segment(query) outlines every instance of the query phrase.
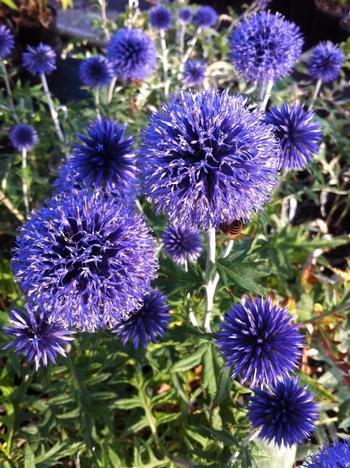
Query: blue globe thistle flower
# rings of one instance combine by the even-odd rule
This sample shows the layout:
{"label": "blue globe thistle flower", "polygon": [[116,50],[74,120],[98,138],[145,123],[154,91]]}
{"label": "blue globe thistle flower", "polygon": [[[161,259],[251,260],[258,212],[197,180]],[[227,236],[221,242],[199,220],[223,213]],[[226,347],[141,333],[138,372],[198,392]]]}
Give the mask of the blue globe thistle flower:
{"label": "blue globe thistle flower", "polygon": [[12,128],[10,135],[10,139],[14,148],[20,151],[25,150],[29,151],[37,144],[38,140],[38,136],[35,130],[31,125],[25,124],[17,124]]}
{"label": "blue globe thistle flower", "polygon": [[202,61],[196,60],[187,60],[184,65],[183,74],[183,78],[185,82],[190,85],[197,85],[202,84],[205,78],[207,68],[206,64]]}
{"label": "blue globe thistle flower", "polygon": [[300,349],[303,342],[302,336],[299,334],[297,325],[292,325],[293,316],[287,314],[288,309],[272,304],[271,299],[264,300],[258,298],[254,301],[245,300],[242,305],[235,304],[226,314],[218,332],[217,346],[225,362],[225,367],[233,367],[232,380],[241,375],[241,383],[249,381],[252,386],[258,386],[276,384],[278,380],[296,369],[298,365],[298,360],[302,353]]}
{"label": "blue globe thistle flower", "polygon": [[28,361],[34,360],[37,371],[41,362],[46,368],[49,360],[56,365],[56,357],[57,353],[65,357],[66,355],[63,346],[73,339],[70,335],[75,333],[61,327],[60,325],[48,322],[44,312],[40,312],[33,310],[27,305],[25,305],[26,313],[22,312],[15,308],[9,315],[11,327],[3,327],[4,333],[13,337],[13,340],[6,345],[3,349],[7,349],[11,347],[16,347],[16,353],[25,355]]}
{"label": "blue globe thistle flower", "polygon": [[155,278],[157,265],[155,245],[149,229],[146,225],[142,216],[134,214],[131,209],[122,204],[117,205],[113,198],[96,189],[92,191],[72,191],[52,198],[38,211],[33,211],[29,219],[19,230],[12,265],[17,279],[21,287],[38,306],[45,306],[48,313],[50,322],[59,323],[66,327],[76,327],[81,330],[92,332],[104,326],[113,327],[121,320],[127,318],[141,307],[144,295],[148,293],[151,281]]}
{"label": "blue globe thistle flower", "polygon": [[82,187],[99,187],[104,189],[108,193],[112,193],[120,199],[128,200],[134,198],[136,189],[136,158],[132,146],[134,141],[133,137],[124,137],[126,125],[120,125],[113,121],[102,118],[97,120],[87,128],[88,135],[77,134],[82,143],[73,145],[73,150],[72,157],[68,160],[68,164],[71,170],[70,177],[72,183]]}
{"label": "blue globe thistle flower", "polygon": [[313,468],[350,468],[350,441],[348,440],[343,442],[340,442],[330,447],[326,447],[321,450],[317,453],[308,458],[303,465],[304,467]]}
{"label": "blue globe thistle flower", "polygon": [[0,25],[0,59],[4,59],[10,55],[13,49],[15,44],[14,37],[12,33],[6,26],[2,25]]}
{"label": "blue globe thistle flower", "polygon": [[120,29],[117,33],[113,35],[108,45],[107,50],[108,59],[111,63],[115,76],[123,80],[143,80],[149,77],[155,69],[157,56],[157,51],[155,45],[150,37],[142,31],[138,29]]}
{"label": "blue globe thistle flower", "polygon": [[214,26],[217,20],[218,15],[217,14],[216,10],[210,6],[205,5],[199,8],[195,14],[194,13],[193,20],[194,24],[201,28],[208,28]]}
{"label": "blue globe thistle flower", "polygon": [[315,116],[313,112],[304,110],[304,106],[295,103],[290,107],[285,102],[281,108],[273,107],[266,112],[266,122],[273,125],[276,138],[280,143],[282,149],[278,163],[278,167],[287,171],[293,170],[304,169],[312,159],[312,154],[317,154],[322,136],[322,133],[319,124],[314,120]]}
{"label": "blue globe thistle flower", "polygon": [[263,11],[244,20],[233,32],[229,39],[230,51],[230,57],[233,63],[237,73],[243,76],[245,80],[260,83],[281,78],[288,74],[298,60],[302,52],[303,40],[299,27],[295,24],[286,20],[282,15]]}
{"label": "blue globe thistle flower", "polygon": [[312,51],[312,54],[309,60],[308,65],[309,73],[314,80],[322,79],[325,82],[330,82],[336,80],[338,77],[345,58],[338,46],[329,41],[319,43]]}
{"label": "blue globe thistle flower", "polygon": [[254,429],[261,428],[258,438],[264,438],[269,442],[273,441],[280,447],[281,445],[288,446],[302,442],[302,440],[309,437],[314,428],[314,423],[318,416],[317,405],[312,401],[313,393],[307,393],[308,386],[299,387],[299,379],[286,377],[283,381],[278,381],[271,391],[258,389],[255,389],[255,394],[251,399],[248,409],[248,417]]}
{"label": "blue globe thistle flower", "polygon": [[150,11],[150,15],[149,17],[151,26],[156,29],[163,30],[167,30],[171,27],[173,20],[172,14],[170,10],[167,8],[163,6],[155,6],[157,7],[153,7]]}
{"label": "blue globe thistle flower", "polygon": [[113,71],[111,66],[109,62],[103,58],[98,56],[94,56],[83,60],[80,66],[80,78],[83,83],[87,86],[91,88],[100,88],[105,87],[109,85],[113,77]]}
{"label": "blue globe thistle flower", "polygon": [[125,345],[128,341],[133,341],[133,345],[136,349],[140,347],[146,348],[150,342],[157,342],[159,338],[163,336],[169,327],[170,317],[170,307],[167,303],[167,298],[159,291],[155,289],[151,291],[148,295],[144,297],[144,301],[143,305],[139,311],[128,319],[119,323],[114,329],[113,331],[122,341]]}
{"label": "blue globe thistle flower", "polygon": [[199,258],[202,252],[202,244],[201,237],[198,231],[188,227],[170,225],[165,232],[163,238],[164,252],[173,259],[175,263],[185,265],[188,261],[195,262]]}
{"label": "blue globe thistle flower", "polygon": [[186,7],[180,8],[178,15],[180,22],[184,24],[187,24],[191,22],[193,18],[193,13],[191,9]]}
{"label": "blue globe thistle flower", "polygon": [[56,55],[53,49],[49,46],[45,44],[41,43],[39,45],[34,47],[28,46],[22,56],[23,58],[23,65],[26,70],[33,75],[39,75],[43,74],[48,75],[52,73],[56,68]]}
{"label": "blue globe thistle flower", "polygon": [[140,162],[146,196],[155,204],[157,212],[165,212],[173,224],[188,225],[205,230],[211,227],[218,227],[237,219],[249,220],[252,211],[259,210],[268,199],[277,182],[276,160],[280,150],[273,134],[272,127],[263,122],[263,114],[258,110],[248,108],[247,99],[241,96],[230,96],[227,91],[221,92],[213,88],[211,90],[182,92],[167,104],[163,104],[158,112],[152,113],[147,127],[142,131],[142,146],[140,154]]}

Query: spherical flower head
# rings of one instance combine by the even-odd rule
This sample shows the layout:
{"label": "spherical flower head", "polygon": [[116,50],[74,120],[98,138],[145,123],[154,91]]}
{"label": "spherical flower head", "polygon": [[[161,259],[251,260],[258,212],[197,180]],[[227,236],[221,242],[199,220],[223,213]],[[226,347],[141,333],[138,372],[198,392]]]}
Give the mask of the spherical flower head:
{"label": "spherical flower head", "polygon": [[319,149],[319,145],[322,138],[322,133],[319,125],[315,120],[314,112],[305,110],[303,106],[295,103],[291,106],[285,103],[280,108],[274,107],[266,111],[266,122],[273,126],[276,138],[280,143],[282,149],[278,163],[278,168],[287,171],[304,169],[312,159],[312,155],[317,154]]}
{"label": "spherical flower head", "polygon": [[170,225],[165,232],[163,238],[164,252],[174,260],[174,262],[180,265],[186,265],[188,261],[195,262],[199,258],[202,252],[202,243],[200,234],[195,229],[183,226],[178,226]]}
{"label": "spherical flower head", "polygon": [[56,365],[56,359],[57,353],[65,357],[66,355],[63,346],[67,345],[73,338],[70,336],[73,332],[63,328],[59,325],[54,323],[48,323],[45,313],[31,308],[27,305],[25,305],[26,313],[15,308],[9,315],[11,327],[3,327],[4,333],[14,338],[2,349],[7,349],[15,346],[17,354],[24,354],[29,361],[34,360],[37,371],[41,362],[46,368],[49,360]]}
{"label": "spherical flower head", "polygon": [[135,196],[136,184],[136,158],[132,147],[133,143],[133,138],[124,136],[126,125],[121,125],[111,120],[102,118],[97,120],[87,128],[87,135],[77,134],[81,141],[81,144],[74,144],[72,156],[68,161],[71,169],[71,178],[74,183],[80,186],[103,188],[108,193],[112,193],[120,199],[128,200]]}
{"label": "spherical flower head", "polygon": [[230,57],[238,74],[248,81],[261,83],[271,80],[275,80],[286,76],[291,70],[301,55],[303,43],[303,39],[298,26],[292,22],[287,21],[283,16],[278,13],[274,14],[264,11],[243,20],[240,24],[233,32],[229,39],[230,51]]}
{"label": "spherical flower head", "polygon": [[183,74],[183,78],[185,82],[190,85],[198,85],[202,84],[205,78],[207,68],[206,64],[202,61],[196,60],[187,60],[184,65]]}
{"label": "spherical flower head", "polygon": [[113,71],[112,67],[108,61],[101,57],[95,56],[83,60],[80,66],[80,78],[83,84],[91,88],[98,88],[107,87],[110,83],[113,77]]}
{"label": "spherical flower head", "polygon": [[157,268],[156,251],[153,239],[141,215],[137,215],[129,208],[122,204],[117,204],[113,198],[96,189],[92,191],[72,191],[52,198],[38,211],[33,211],[29,219],[19,230],[12,266],[21,287],[36,304],[47,306],[50,323],[59,323],[66,327],[76,327],[83,331],[94,331],[104,326],[113,327],[121,320],[127,318],[141,307],[144,295],[149,292],[151,282],[155,277]]}
{"label": "spherical flower head", "polygon": [[187,24],[191,22],[193,18],[193,13],[191,9],[186,7],[180,8],[178,15],[179,19],[182,24]]}
{"label": "spherical flower head", "polygon": [[13,49],[15,44],[14,37],[12,33],[6,26],[2,25],[0,25],[0,59],[4,59],[10,55]]}
{"label": "spherical flower head", "polygon": [[297,368],[299,359],[302,353],[300,349],[303,342],[302,337],[298,332],[297,325],[292,325],[293,316],[287,314],[287,308],[282,308],[278,305],[273,305],[269,299],[265,300],[258,298],[254,301],[245,300],[241,305],[235,304],[225,315],[224,320],[220,326],[216,343],[225,363],[225,367],[233,367],[232,380],[241,375],[241,383],[249,381],[252,386],[273,385],[280,379]]}
{"label": "spherical flower head", "polygon": [[33,75],[39,75],[43,74],[48,75],[52,73],[56,68],[56,55],[53,49],[49,46],[45,44],[41,43],[37,46],[33,47],[27,46],[26,50],[23,54],[23,65],[26,70]]}
{"label": "spherical flower head", "polygon": [[188,225],[205,230],[211,227],[218,227],[237,219],[249,220],[252,211],[259,209],[270,197],[271,193],[277,182],[276,161],[280,150],[270,126],[263,122],[263,114],[257,110],[248,108],[247,99],[241,96],[230,96],[227,91],[221,92],[213,88],[209,90],[182,92],[167,104],[163,104],[159,111],[150,116],[148,126],[142,131],[141,169],[145,194],[155,205],[157,211],[166,213],[173,224]]}
{"label": "spherical flower head", "polygon": [[194,24],[201,28],[208,28],[214,26],[217,20],[218,15],[217,14],[216,10],[210,6],[205,5],[199,8],[195,14],[194,13],[193,20]]}
{"label": "spherical flower head", "polygon": [[270,390],[255,389],[255,394],[251,399],[250,405],[248,407],[248,417],[254,429],[261,428],[258,438],[264,438],[269,442],[273,441],[280,447],[281,445],[288,446],[300,443],[305,439],[309,437],[314,428],[314,423],[317,418],[318,413],[316,404],[312,401],[313,397],[313,393],[307,393],[308,386],[299,387],[299,379],[286,377],[283,381],[278,381],[274,387]]}
{"label": "spherical flower head", "polygon": [[153,28],[160,30],[167,30],[171,27],[173,20],[172,14],[170,10],[167,8],[163,6],[156,6],[151,9],[149,19],[150,17],[150,23]]}
{"label": "spherical flower head", "polygon": [[305,461],[305,468],[350,468],[350,441],[348,440],[343,442],[339,442],[332,446],[324,448],[317,453],[313,455]]}
{"label": "spherical flower head", "polygon": [[336,80],[338,77],[345,58],[338,46],[329,41],[319,43],[312,51],[312,54],[309,60],[308,65],[309,73],[314,80],[322,80],[325,82],[330,82]]}
{"label": "spherical flower head", "polygon": [[123,345],[132,340],[133,345],[136,349],[140,347],[146,348],[150,342],[157,342],[159,338],[164,335],[169,326],[170,318],[170,307],[167,303],[167,299],[159,290],[152,290],[144,299],[143,305],[139,311],[128,319],[119,323],[112,332],[122,339]]}
{"label": "spherical flower head", "polygon": [[14,148],[20,151],[25,150],[29,151],[36,145],[38,141],[38,137],[36,132],[34,128],[30,125],[26,124],[16,124],[11,131],[10,136],[11,141]]}
{"label": "spherical flower head", "polygon": [[108,58],[112,65],[115,76],[123,80],[143,80],[149,77],[154,70],[156,65],[157,51],[155,45],[150,37],[142,31],[138,29],[120,29],[111,39],[108,45],[107,50]]}

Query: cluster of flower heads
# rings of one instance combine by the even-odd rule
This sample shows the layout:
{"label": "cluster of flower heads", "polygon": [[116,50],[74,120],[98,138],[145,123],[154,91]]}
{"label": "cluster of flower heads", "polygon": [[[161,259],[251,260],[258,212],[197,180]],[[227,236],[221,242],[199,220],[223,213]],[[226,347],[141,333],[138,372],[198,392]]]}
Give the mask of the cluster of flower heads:
{"label": "cluster of flower heads", "polygon": [[249,219],[253,210],[259,210],[269,197],[277,182],[277,160],[280,150],[273,133],[272,127],[264,122],[263,115],[260,111],[248,107],[246,98],[239,96],[230,96],[227,91],[221,92],[214,88],[203,92],[191,91],[183,92],[150,116],[148,126],[142,131],[141,168],[145,193],[154,204],[157,211],[166,213],[173,223],[189,225],[205,230],[213,226],[219,227],[236,219]]}
{"label": "cluster of flower heads", "polygon": [[61,170],[57,187],[59,191],[71,190],[72,187],[86,187],[99,188],[121,200],[130,202],[134,200],[136,191],[136,174],[137,174],[135,153],[132,147],[134,141],[133,137],[123,137],[127,126],[118,124],[111,120],[100,118],[93,122],[87,129],[87,135],[77,134],[82,143],[73,145],[73,153]]}
{"label": "cluster of flower heads", "polygon": [[263,11],[244,20],[233,32],[229,40],[230,48],[230,57],[238,74],[248,81],[260,83],[281,78],[287,75],[297,62],[302,52],[303,40],[299,27],[295,24],[286,20],[282,15]]}
{"label": "cluster of flower heads", "polygon": [[200,233],[194,229],[182,226],[178,226],[170,225],[166,230],[163,236],[163,244],[165,253],[172,258],[174,262],[180,265],[185,265],[189,262],[195,262],[200,256],[202,252],[202,243]]}
{"label": "cluster of flower heads", "polygon": [[137,348],[141,347],[146,348],[150,342],[157,342],[159,338],[164,335],[169,326],[170,318],[170,307],[167,303],[167,298],[157,289],[153,290],[143,298],[143,304],[140,310],[129,318],[129,319],[119,322],[112,332],[119,337],[125,345],[129,341],[133,342],[134,347]]}
{"label": "cluster of flower heads", "polygon": [[31,125],[25,124],[16,124],[11,131],[10,136],[11,141],[14,148],[20,151],[26,150],[27,151],[31,150],[38,142],[38,136],[36,131]]}
{"label": "cluster of flower heads", "polygon": [[313,49],[308,64],[309,73],[314,80],[321,80],[325,82],[329,82],[334,81],[338,77],[345,58],[338,46],[329,41],[320,43],[315,47]]}
{"label": "cluster of flower heads", "polygon": [[350,441],[348,440],[346,441],[337,443],[332,446],[324,448],[315,454],[308,458],[303,466],[306,468],[350,468]]}
{"label": "cluster of flower heads", "polygon": [[71,191],[51,199],[38,211],[33,211],[27,222],[20,228],[12,262],[14,272],[22,289],[28,296],[29,301],[47,310],[49,322],[58,323],[67,328],[72,327],[92,332],[102,327],[113,327],[120,321],[127,318],[141,307],[144,295],[149,292],[151,281],[155,278],[157,267],[156,252],[152,236],[141,215],[137,215],[128,207],[122,204],[117,204],[113,198],[97,190],[92,191]]}
{"label": "cluster of flower heads", "polygon": [[11,53],[13,49],[15,44],[14,37],[11,31],[5,26],[1,24],[0,27],[0,60],[5,58],[9,56]]}
{"label": "cluster of flower heads", "polygon": [[278,159],[278,167],[287,171],[294,170],[304,169],[312,159],[312,155],[317,154],[318,152],[322,134],[320,127],[315,120],[314,112],[310,110],[306,111],[302,105],[295,103],[291,106],[285,103],[280,108],[274,107],[268,110],[265,116],[266,122],[273,126],[275,135],[280,144],[282,150]]}

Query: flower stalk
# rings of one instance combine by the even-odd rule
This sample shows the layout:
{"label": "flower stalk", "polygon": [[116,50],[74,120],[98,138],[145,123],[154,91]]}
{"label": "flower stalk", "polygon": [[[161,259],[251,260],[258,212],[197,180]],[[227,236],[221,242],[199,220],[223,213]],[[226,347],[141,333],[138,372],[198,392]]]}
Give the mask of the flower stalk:
{"label": "flower stalk", "polygon": [[271,96],[273,85],[273,80],[268,80],[264,89],[263,96],[261,100],[260,109],[264,111],[265,111],[266,108],[269,100]]}
{"label": "flower stalk", "polygon": [[310,102],[309,109],[309,110],[313,110],[312,109],[318,97],[322,84],[322,80],[321,78],[317,80],[313,94]]}
{"label": "flower stalk", "polygon": [[47,81],[46,76],[43,72],[41,75],[41,79],[44,90],[44,94],[46,95],[47,102],[54,125],[56,132],[58,137],[61,142],[64,142],[65,140],[58,118],[58,114],[55,108],[48,85]]}
{"label": "flower stalk", "polygon": [[17,124],[19,121],[15,108],[13,100],[12,92],[8,74],[7,71],[6,65],[1,61],[0,60],[0,65],[4,80],[6,91],[10,107],[10,109]]}
{"label": "flower stalk", "polygon": [[27,182],[27,151],[26,149],[22,149],[22,185],[23,199],[25,208],[26,216],[28,216],[29,212],[29,188]]}
{"label": "flower stalk", "polygon": [[162,54],[163,74],[164,88],[165,96],[168,97],[169,93],[169,88],[168,71],[169,67],[168,58],[168,53],[165,35],[165,31],[161,28],[160,33],[161,46]]}
{"label": "flower stalk", "polygon": [[206,310],[203,327],[206,332],[211,333],[211,328],[210,323],[214,304],[214,300],[215,292],[219,279],[218,275],[213,276],[212,271],[215,265],[216,259],[216,233],[215,228],[211,227],[208,231],[208,249],[206,267],[205,277],[206,297]]}

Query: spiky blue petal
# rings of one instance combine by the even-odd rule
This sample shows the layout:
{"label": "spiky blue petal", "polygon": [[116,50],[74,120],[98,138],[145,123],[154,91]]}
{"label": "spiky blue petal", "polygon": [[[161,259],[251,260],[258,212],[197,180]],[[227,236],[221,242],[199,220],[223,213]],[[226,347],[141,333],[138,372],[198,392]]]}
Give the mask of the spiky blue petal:
{"label": "spiky blue petal", "polygon": [[313,455],[306,460],[303,465],[306,468],[350,468],[350,442],[348,439],[347,441],[339,442],[330,447],[326,447],[321,450],[317,453]]}

